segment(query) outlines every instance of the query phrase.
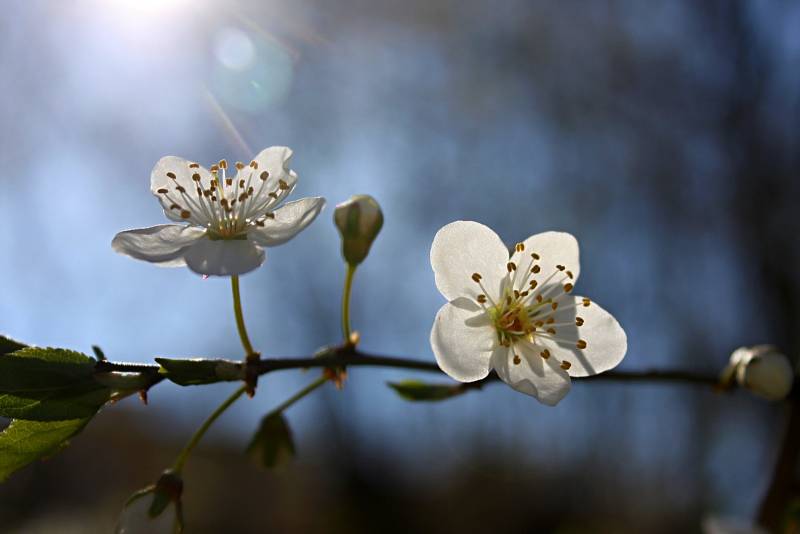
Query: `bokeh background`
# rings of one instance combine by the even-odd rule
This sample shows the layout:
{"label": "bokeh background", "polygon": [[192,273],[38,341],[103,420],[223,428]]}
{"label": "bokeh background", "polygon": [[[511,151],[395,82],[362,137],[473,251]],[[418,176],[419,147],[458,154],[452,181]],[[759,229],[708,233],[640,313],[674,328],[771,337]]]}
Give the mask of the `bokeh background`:
{"label": "bokeh background", "polygon": [[[330,207],[356,193],[370,193],[383,204],[387,224],[354,282],[353,321],[368,351],[433,360],[427,338],[440,298],[427,259],[436,229],[455,219],[473,219],[493,227],[509,244],[549,228],[573,232],[583,247],[579,289],[611,311],[628,331],[629,351],[621,369],[678,368],[716,374],[737,345],[770,342],[798,355],[800,276],[797,212],[800,195],[800,5],[789,1],[651,1],[555,2],[435,0],[377,1],[3,0],[0,22],[0,215],[0,330],[28,343],[88,351],[98,343],[112,360],[151,361],[154,355],[240,357],[227,279],[204,280],[185,269],[162,269],[115,254],[109,244],[116,231],[165,221],[149,191],[149,171],[157,159],[170,153],[209,164],[221,158],[246,160],[266,145],[289,145],[295,150],[296,196],[324,195],[330,206],[301,237],[269,252],[266,266],[242,279],[246,317],[254,344],[269,356],[304,356],[339,338],[338,308],[344,271]],[[707,514],[753,518],[770,477],[783,427],[782,410],[742,393],[722,395],[697,387],[581,381],[556,409],[497,385],[438,405],[405,403],[385,387],[385,381],[413,377],[412,372],[353,368],[344,391],[324,390],[288,411],[300,457],[278,473],[259,471],[240,453],[264,413],[313,378],[306,372],[281,372],[263,379],[256,399],[240,402],[219,422],[187,465],[185,503],[189,532],[696,532]],[[206,415],[233,389],[233,384],[184,389],[165,383],[152,390],[147,408],[131,398],[102,412],[64,454],[15,474],[0,490],[0,525],[12,532],[109,532],[127,494],[155,479]]]}

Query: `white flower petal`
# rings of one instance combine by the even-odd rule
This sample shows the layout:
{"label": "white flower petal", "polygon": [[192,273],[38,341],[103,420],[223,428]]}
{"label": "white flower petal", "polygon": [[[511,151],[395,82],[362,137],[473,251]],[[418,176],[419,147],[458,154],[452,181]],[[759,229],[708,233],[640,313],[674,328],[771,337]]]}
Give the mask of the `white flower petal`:
{"label": "white flower petal", "polygon": [[438,364],[443,371],[456,380],[463,382],[472,382],[486,377],[490,369],[491,354],[496,344],[494,338],[494,330],[486,319],[483,310],[467,298],[460,298],[441,307],[435,319],[430,337],[430,342]]}
{"label": "white flower petal", "polygon": [[[558,341],[543,341],[554,357],[560,361],[565,360],[570,362],[569,374],[574,377],[583,377],[598,374],[619,365],[627,350],[627,338],[623,329],[613,316],[594,302],[589,300],[589,306],[583,306],[584,297],[576,296],[567,296],[559,301],[559,308],[553,316],[555,321]],[[578,348],[579,339],[586,342],[586,347],[582,349]]]}
{"label": "white flower petal", "polygon": [[206,275],[227,276],[244,274],[258,268],[265,260],[265,252],[247,239],[224,240],[212,240],[207,238],[198,241],[187,250],[184,256],[187,266],[196,273]]}
{"label": "white flower petal", "polygon": [[249,201],[248,218],[256,218],[280,203],[295,187],[298,177],[289,167],[293,152],[289,147],[276,146],[267,148],[254,157],[253,161],[257,164],[256,169],[247,164],[237,175],[237,181],[242,179],[254,188],[254,195]]}
{"label": "white flower petal", "polygon": [[118,520],[115,534],[171,534],[177,531],[175,527],[177,521],[176,506],[171,504],[158,516],[154,518],[149,517],[148,512],[153,500],[153,494],[146,494],[130,503],[124,508]]}
{"label": "white flower petal", "polygon": [[252,226],[248,231],[248,239],[262,246],[276,246],[287,242],[304,229],[315,219],[325,205],[325,199],[320,197],[309,197],[288,203],[273,212],[275,219],[265,219],[263,227]]}
{"label": "white flower petal", "polygon": [[508,250],[496,233],[484,225],[470,221],[456,221],[441,228],[434,238],[430,253],[431,264],[435,275],[435,284],[444,297],[451,301],[459,297],[474,297],[483,292],[478,284],[472,280],[473,273],[479,273],[482,278],[482,283],[491,298],[496,299],[500,294],[500,285],[507,272]]}
{"label": "white flower petal", "polygon": [[119,253],[163,266],[185,266],[183,256],[187,249],[205,235],[205,230],[198,228],[179,225],[159,225],[153,227],[130,230],[118,233],[112,241],[112,248]]}
{"label": "white flower petal", "polygon": [[522,343],[518,343],[509,348],[501,347],[496,350],[492,357],[492,366],[502,380],[516,390],[534,397],[546,405],[554,406],[568,393],[571,387],[571,382],[568,374],[553,357],[545,359],[540,356],[536,347]]}
{"label": "white flower petal", "polygon": [[[539,284],[540,290],[552,284],[559,283],[563,284],[568,282],[574,285],[578,278],[580,270],[578,241],[570,233],[550,231],[531,236],[524,241],[524,250],[514,252],[511,259],[521,271],[517,276],[518,283],[514,289],[519,289],[525,279],[524,273],[535,265],[539,265],[539,273],[530,273],[528,280],[536,280]],[[539,259],[534,261],[532,257],[534,253],[538,255]],[[568,277],[567,272],[572,273],[572,279]],[[563,271],[557,268],[558,265],[564,267]]]}
{"label": "white flower petal", "polygon": [[[203,167],[176,156],[165,156],[158,161],[151,172],[151,192],[157,197],[163,208],[166,216],[173,221],[192,222],[202,226],[207,218],[201,206],[197,190],[198,186],[204,189],[209,189],[212,177],[209,171]],[[192,177],[197,173],[200,177],[200,182],[196,182]],[[186,211],[190,213],[190,217],[184,217]],[[193,168],[189,165],[198,165]]]}

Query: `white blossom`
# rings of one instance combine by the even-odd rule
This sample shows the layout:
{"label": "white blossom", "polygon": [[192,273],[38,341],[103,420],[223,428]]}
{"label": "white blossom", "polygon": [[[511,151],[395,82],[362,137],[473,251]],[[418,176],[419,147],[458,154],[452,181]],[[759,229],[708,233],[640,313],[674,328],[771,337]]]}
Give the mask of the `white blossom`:
{"label": "white blossom", "polygon": [[174,534],[182,531],[176,504],[171,503],[156,517],[150,517],[148,512],[153,500],[153,493],[146,493],[135,498],[124,507],[117,524],[115,534]]}
{"label": "white blossom", "polygon": [[227,162],[223,160],[208,170],[198,164],[173,156],[167,156],[158,161],[151,174],[151,190],[161,203],[167,218],[180,224],[168,224],[121,232],[115,236],[112,246],[117,252],[162,266],[187,266],[194,272],[205,275],[227,276],[244,274],[258,268],[265,260],[264,247],[276,246],[287,242],[310,224],[323,208],[325,201],[322,197],[309,197],[280,205],[296,186],[297,174],[288,168],[293,151],[287,147],[270,147],[260,152],[248,165],[237,162],[235,175],[229,171]]}
{"label": "white blossom", "polygon": [[498,236],[488,227],[472,221],[456,221],[445,226],[435,235],[430,254],[437,288],[448,301],[438,312],[431,333],[431,344],[439,366],[451,377],[462,382],[472,382],[486,377],[492,369],[510,386],[549,405],[556,405],[570,389],[570,377],[582,377],[600,373],[616,366],[626,354],[627,342],[625,332],[610,314],[586,297],[571,295],[579,274],[578,243],[572,235],[560,232],[546,232],[532,236],[517,245],[511,254]]}

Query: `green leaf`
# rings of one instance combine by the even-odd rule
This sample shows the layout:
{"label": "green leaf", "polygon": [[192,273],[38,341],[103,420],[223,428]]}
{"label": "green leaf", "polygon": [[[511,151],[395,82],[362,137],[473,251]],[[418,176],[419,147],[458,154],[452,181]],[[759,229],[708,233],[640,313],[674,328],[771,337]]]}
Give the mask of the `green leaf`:
{"label": "green leaf", "polygon": [[181,386],[200,385],[224,381],[233,381],[243,379],[242,369],[239,363],[225,360],[185,359],[154,358],[166,372],[166,377],[173,382]]}
{"label": "green leaf", "polygon": [[405,380],[398,383],[386,383],[403,398],[410,401],[439,401],[448,399],[465,393],[468,389],[462,384],[429,384],[419,380]]}
{"label": "green leaf", "polygon": [[26,347],[26,345],[4,336],[0,335],[0,356],[19,350]]}
{"label": "green leaf", "polygon": [[43,421],[68,420],[90,417],[109,399],[111,390],[94,379],[94,360],[78,352],[61,349],[27,347],[20,350],[0,356],[0,416],[16,419]]}
{"label": "green leaf", "polygon": [[53,455],[66,445],[68,440],[81,431],[91,418],[86,418],[46,422],[14,420],[0,435],[0,481],[4,481],[14,472],[43,457]]}
{"label": "green leaf", "polygon": [[289,425],[282,413],[273,413],[266,416],[262,419],[260,427],[253,437],[247,448],[247,453],[252,455],[265,468],[273,468],[285,463],[295,455],[294,443]]}

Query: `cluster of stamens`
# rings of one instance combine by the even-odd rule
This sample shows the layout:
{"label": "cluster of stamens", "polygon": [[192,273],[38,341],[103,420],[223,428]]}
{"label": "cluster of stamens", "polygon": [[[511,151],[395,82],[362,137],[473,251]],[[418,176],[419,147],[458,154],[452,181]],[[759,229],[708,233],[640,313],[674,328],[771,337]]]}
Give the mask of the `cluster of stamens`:
{"label": "cluster of stamens", "polygon": [[265,220],[275,218],[269,209],[285,196],[290,188],[289,184],[283,179],[278,180],[277,187],[263,197],[270,175],[265,169],[258,173],[258,163],[252,160],[248,166],[238,161],[235,165],[238,172],[236,179],[227,175],[228,164],[226,160],[222,160],[210,167],[211,178],[205,183],[199,171],[200,165],[196,163],[188,163],[195,191],[189,191],[177,181],[175,172],[165,172],[171,186],[160,187],[156,192],[164,197],[169,210],[179,213],[180,217],[190,223],[207,228],[211,238],[228,239],[243,235],[249,226],[265,226]]}
{"label": "cluster of stamens", "polygon": [[[555,270],[539,282],[535,276],[543,273],[538,262],[541,258],[536,252],[530,252],[528,266],[523,272],[513,260],[507,263],[507,277],[502,294],[498,300],[494,300],[484,287],[481,273],[473,273],[471,279],[478,284],[482,292],[475,297],[477,302],[491,318],[500,345],[510,348],[518,344],[525,344],[535,347],[540,357],[546,360],[551,357],[550,351],[536,343],[537,339],[546,340],[562,344],[573,343],[577,350],[587,349],[587,343],[584,339],[572,340],[559,337],[559,329],[567,327],[581,327],[586,323],[583,317],[575,316],[574,321],[557,322],[555,315],[557,310],[563,311],[573,308],[590,306],[591,302],[587,297],[577,303],[571,302],[562,306],[562,302],[572,290],[574,277],[572,272],[562,265],[558,265]],[[514,352],[512,362],[516,365],[522,362],[518,353]],[[525,248],[524,243],[518,243],[515,248],[517,253],[523,253]],[[572,364],[564,359],[559,366],[566,371]]]}

